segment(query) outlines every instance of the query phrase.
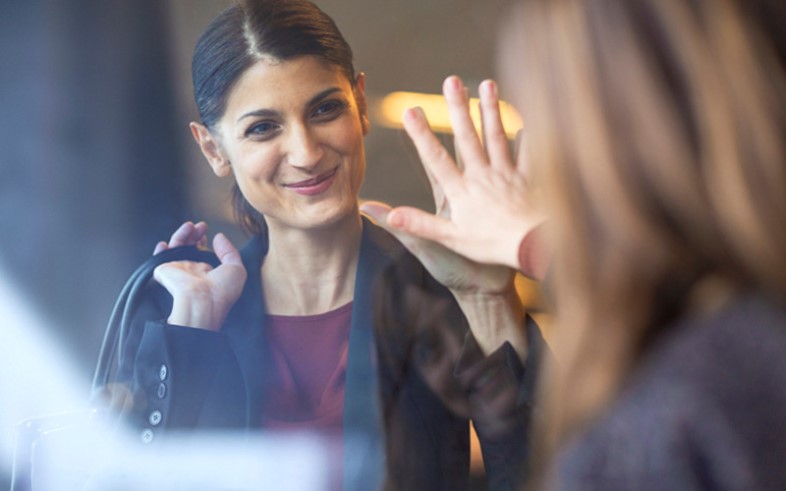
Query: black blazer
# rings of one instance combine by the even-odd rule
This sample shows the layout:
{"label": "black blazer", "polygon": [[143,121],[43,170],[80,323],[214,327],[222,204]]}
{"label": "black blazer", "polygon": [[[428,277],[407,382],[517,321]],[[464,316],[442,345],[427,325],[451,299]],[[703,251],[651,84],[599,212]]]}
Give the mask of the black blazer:
{"label": "black blazer", "polygon": [[[403,257],[412,258],[391,235],[364,218],[351,321],[343,426],[347,450],[344,455],[345,489],[371,490],[381,488],[387,467],[386,489],[454,490],[467,488],[469,461],[469,414],[455,414],[416,370],[402,371],[387,365],[383,353],[391,353],[391,343],[401,343],[374,328],[375,279]],[[249,274],[243,292],[220,331],[214,332],[165,324],[172,299],[160,285],[151,283],[120,352],[119,379],[131,385],[135,405],[130,418],[144,443],[164,439],[168,431],[187,429],[231,429],[248,431],[259,427],[264,398],[272,387],[266,377],[270,356],[265,327],[265,307],[259,271],[268,246],[265,236],[256,236],[243,247],[240,255]],[[511,489],[526,446],[530,406],[529,401],[515,407],[517,421],[502,438],[499,432],[483,443],[488,472],[495,489]],[[416,262],[432,294],[449,300],[448,324],[466,333],[466,321],[448,291],[436,283]],[[517,388],[525,378],[523,367],[502,370]],[[492,367],[509,366],[512,349],[507,345]]]}

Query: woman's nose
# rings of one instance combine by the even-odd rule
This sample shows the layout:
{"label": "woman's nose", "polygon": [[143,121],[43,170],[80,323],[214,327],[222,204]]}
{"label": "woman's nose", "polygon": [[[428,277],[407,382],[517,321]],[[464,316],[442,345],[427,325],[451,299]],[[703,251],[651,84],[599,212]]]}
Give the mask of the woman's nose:
{"label": "woman's nose", "polygon": [[316,167],[322,158],[324,151],[317,137],[308,127],[302,126],[296,126],[290,129],[287,141],[287,161],[291,166],[309,169]]}

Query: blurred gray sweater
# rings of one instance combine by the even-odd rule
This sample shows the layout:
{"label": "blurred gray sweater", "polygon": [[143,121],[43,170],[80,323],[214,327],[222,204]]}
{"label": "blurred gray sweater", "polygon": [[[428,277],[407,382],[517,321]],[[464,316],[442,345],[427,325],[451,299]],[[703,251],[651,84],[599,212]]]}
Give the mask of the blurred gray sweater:
{"label": "blurred gray sweater", "polygon": [[680,321],[651,349],[614,402],[584,433],[576,437],[559,456],[556,471],[557,489],[640,490],[786,490],[786,312],[759,298],[740,298],[708,316]]}

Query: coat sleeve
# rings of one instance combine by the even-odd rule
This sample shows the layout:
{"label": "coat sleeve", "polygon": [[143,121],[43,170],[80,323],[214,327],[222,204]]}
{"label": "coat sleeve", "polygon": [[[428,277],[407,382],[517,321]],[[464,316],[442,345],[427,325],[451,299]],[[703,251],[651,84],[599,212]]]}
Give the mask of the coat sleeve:
{"label": "coat sleeve", "polygon": [[127,422],[145,444],[157,440],[172,429],[244,427],[247,416],[243,378],[225,333],[166,324],[165,318],[171,307],[171,300],[165,290],[157,284],[151,284],[145,292],[138,308],[132,314],[131,327],[121,345],[117,380],[132,396],[125,415]]}
{"label": "coat sleeve", "polygon": [[[382,388],[388,445],[388,474],[399,480],[414,464],[405,463],[396,468],[396,456],[403,452],[417,464],[424,461],[430,448],[432,454],[450,456],[451,469],[439,474],[435,470],[449,468],[431,465],[432,471],[422,473],[434,478],[426,489],[466,489],[466,470],[469,463],[469,445],[468,420],[472,420],[480,440],[489,487],[493,491],[517,490],[524,478],[529,456],[530,425],[534,409],[535,384],[542,354],[547,350],[538,326],[528,316],[525,325],[530,348],[524,365],[508,342],[489,356],[484,355],[471,333],[466,319],[451,293],[432,278],[412,256],[402,255],[383,272],[377,285],[376,327],[383,378],[380,384]],[[396,424],[407,408],[418,408],[417,415],[424,415],[422,427],[413,431],[414,424]],[[457,438],[449,442],[442,436],[426,439],[429,435],[444,428]],[[421,489],[409,482],[387,489]],[[429,406],[440,409],[432,412],[420,408]],[[418,476],[418,482],[426,482],[425,478]],[[429,440],[442,443],[428,445]],[[441,488],[444,483],[453,487]]]}
{"label": "coat sleeve", "polygon": [[526,477],[526,470],[530,456],[531,425],[535,408],[535,397],[537,376],[542,357],[548,349],[536,323],[528,315],[525,327],[529,344],[529,349],[526,362],[522,364],[515,350],[510,343],[506,343],[493,353],[485,357],[473,336],[468,331],[455,371],[456,378],[467,394],[469,413],[480,441],[489,488],[493,491],[518,490]]}

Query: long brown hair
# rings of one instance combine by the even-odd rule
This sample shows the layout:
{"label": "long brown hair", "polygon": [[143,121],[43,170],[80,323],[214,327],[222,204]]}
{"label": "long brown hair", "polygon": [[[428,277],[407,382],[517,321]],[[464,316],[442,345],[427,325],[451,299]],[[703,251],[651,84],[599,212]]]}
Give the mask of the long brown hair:
{"label": "long brown hair", "polygon": [[540,442],[546,456],[608,404],[657,335],[675,319],[693,310],[697,292],[708,292],[707,285],[724,285],[723,291],[755,290],[782,302],[786,297],[786,82],[783,63],[785,2],[746,0],[522,0],[503,40],[502,77],[518,92],[526,123],[532,164],[551,213],[551,236],[555,247],[554,296],[557,311],[553,347],[558,361],[544,370],[541,403],[546,420],[541,427]]}

